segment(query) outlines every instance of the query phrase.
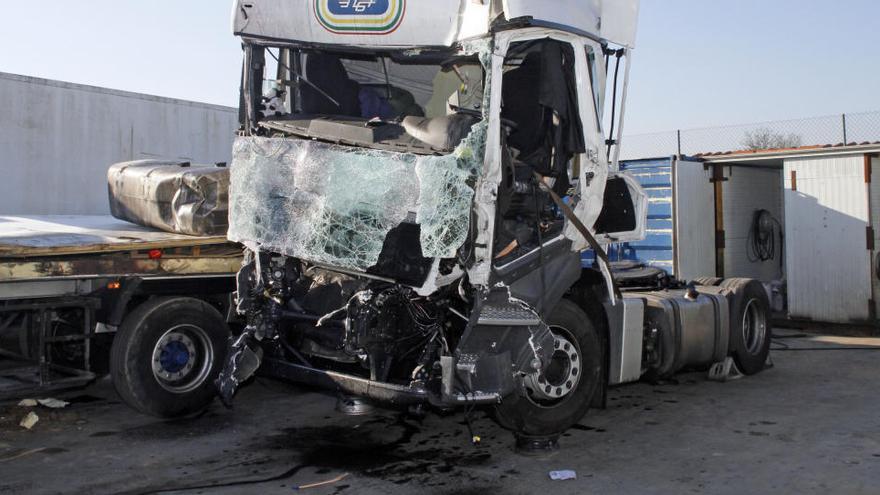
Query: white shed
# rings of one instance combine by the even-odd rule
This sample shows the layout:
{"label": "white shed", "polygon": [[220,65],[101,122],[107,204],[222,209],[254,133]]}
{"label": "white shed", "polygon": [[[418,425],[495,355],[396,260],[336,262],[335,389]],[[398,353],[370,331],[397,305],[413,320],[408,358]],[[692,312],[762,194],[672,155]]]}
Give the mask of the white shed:
{"label": "white shed", "polygon": [[854,146],[836,146],[733,153],[703,157],[714,170],[716,225],[716,273],[706,275],[726,277],[748,277],[760,279],[775,290],[778,303],[791,320],[876,325],[880,290],[876,261],[880,215],[880,179],[871,174],[878,164],[879,143]]}

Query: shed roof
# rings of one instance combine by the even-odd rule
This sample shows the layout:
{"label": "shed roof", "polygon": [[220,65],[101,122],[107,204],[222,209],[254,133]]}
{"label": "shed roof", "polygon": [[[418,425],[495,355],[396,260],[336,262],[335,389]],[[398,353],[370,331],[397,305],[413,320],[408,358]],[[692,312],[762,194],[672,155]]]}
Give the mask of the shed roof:
{"label": "shed roof", "polygon": [[875,142],[849,143],[842,143],[823,145],[811,145],[789,148],[754,150],[744,150],[723,152],[703,153],[695,155],[693,157],[709,162],[719,163],[767,161],[778,160],[782,158],[819,155],[832,155],[862,153],[871,154],[880,152],[880,141]]}

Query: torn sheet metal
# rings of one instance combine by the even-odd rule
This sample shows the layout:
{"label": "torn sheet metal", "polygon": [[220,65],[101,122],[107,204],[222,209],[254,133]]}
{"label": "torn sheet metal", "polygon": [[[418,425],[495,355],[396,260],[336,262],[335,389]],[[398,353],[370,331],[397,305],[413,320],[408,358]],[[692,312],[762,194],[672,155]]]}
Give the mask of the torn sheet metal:
{"label": "torn sheet metal", "polygon": [[231,175],[229,239],[307,261],[365,272],[377,263],[387,235],[395,227],[406,221],[418,223],[421,229],[420,238],[423,257],[450,258],[464,243],[468,235],[474,182],[481,172],[487,125],[480,122],[450,156],[428,156],[340,146],[302,139],[241,137],[236,140]]}
{"label": "torn sheet metal", "polygon": [[[501,128],[497,125],[487,127],[485,139],[485,153],[482,173],[476,184],[475,190],[474,213],[476,237],[473,248],[474,257],[473,264],[468,270],[469,281],[475,285],[488,285],[491,277],[492,255],[495,236],[495,217],[497,194],[502,175],[500,150],[501,146]],[[483,117],[485,122],[500,122],[501,92],[492,89],[500,87],[503,74],[503,57],[494,52],[497,48],[492,39],[478,39],[462,42],[462,52],[469,54],[477,54],[486,73],[484,86]]]}
{"label": "torn sheet metal", "polygon": [[224,235],[227,229],[229,172],[225,167],[205,166],[193,166],[185,162],[143,160],[115,164],[108,170],[108,184],[111,214],[119,219],[173,233],[201,236]]}
{"label": "torn sheet metal", "polygon": [[70,404],[70,402],[54,398],[46,398],[44,399],[38,399],[37,402],[41,405],[48,408],[53,409],[59,409],[64,408]]}

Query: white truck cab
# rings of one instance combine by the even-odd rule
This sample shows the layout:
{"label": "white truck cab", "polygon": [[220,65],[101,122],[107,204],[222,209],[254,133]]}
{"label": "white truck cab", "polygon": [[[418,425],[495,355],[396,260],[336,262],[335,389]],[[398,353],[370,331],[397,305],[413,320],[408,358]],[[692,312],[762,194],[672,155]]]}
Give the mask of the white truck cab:
{"label": "white truck cab", "polygon": [[[759,311],[747,329],[755,359],[763,361],[769,343],[765,300],[750,285],[689,287],[645,266],[616,277],[602,245],[645,236],[647,195],[617,164],[630,62],[635,39],[639,0],[451,0],[427,2],[408,0],[236,0],[233,13],[234,33],[242,39],[244,56],[241,99],[241,135],[236,139],[231,175],[229,239],[249,247],[238,280],[237,305],[247,322],[217,383],[227,404],[240,384],[260,366],[270,373],[331,388],[372,401],[414,407],[483,404],[496,406],[499,421],[523,438],[555,436],[580,420],[590,405],[601,405],[607,385],[673,373],[684,366],[707,365],[738,355],[731,345],[729,298],[746,291]],[[581,252],[594,249],[599,263],[582,267]]]}

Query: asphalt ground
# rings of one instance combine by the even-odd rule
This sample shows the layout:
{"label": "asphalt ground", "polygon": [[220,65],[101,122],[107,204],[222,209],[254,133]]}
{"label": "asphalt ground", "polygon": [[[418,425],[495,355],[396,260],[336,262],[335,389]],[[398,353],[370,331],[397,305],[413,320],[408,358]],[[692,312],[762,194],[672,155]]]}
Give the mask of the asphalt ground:
{"label": "asphalt ground", "polygon": [[[676,494],[699,493],[722,494],[878,494],[880,485],[880,338],[811,337],[787,332],[774,342],[773,367],[758,375],[724,383],[707,381],[703,372],[686,373],[662,385],[641,383],[612,389],[608,409],[592,411],[561,439],[558,453],[528,457],[515,452],[513,436],[496,425],[485,411],[473,411],[471,424],[482,442],[474,447],[463,412],[414,420],[389,410],[356,419],[334,413],[335,397],[275,380],[259,379],[241,392],[232,411],[216,404],[199,417],[165,423],[134,412],[121,403],[106,378],[87,389],[56,395],[72,403],[63,409],[27,408],[10,403],[0,406],[0,493],[263,494],[283,493],[328,494],[589,494]],[[564,469],[575,470],[577,480],[552,481],[547,473]],[[41,418],[29,432],[18,424],[30,410]]]}

